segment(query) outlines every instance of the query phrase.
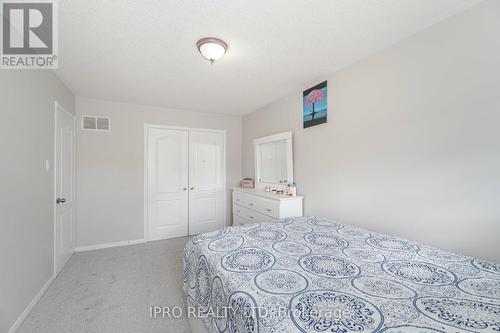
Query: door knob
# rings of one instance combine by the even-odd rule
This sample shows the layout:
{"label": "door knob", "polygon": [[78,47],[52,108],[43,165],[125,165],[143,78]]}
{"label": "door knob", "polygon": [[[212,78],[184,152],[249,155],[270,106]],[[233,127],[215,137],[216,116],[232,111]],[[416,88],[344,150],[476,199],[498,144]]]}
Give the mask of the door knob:
{"label": "door knob", "polygon": [[57,204],[61,203],[65,203],[66,201],[66,199],[64,198],[57,198],[56,201]]}
{"label": "door knob", "polygon": [[190,190],[194,190],[194,187],[192,186],[191,185]]}

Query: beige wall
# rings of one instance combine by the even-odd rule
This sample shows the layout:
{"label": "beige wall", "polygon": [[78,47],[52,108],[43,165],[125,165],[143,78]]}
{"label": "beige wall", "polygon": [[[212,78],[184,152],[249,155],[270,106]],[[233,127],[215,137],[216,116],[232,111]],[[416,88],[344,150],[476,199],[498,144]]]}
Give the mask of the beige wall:
{"label": "beige wall", "polygon": [[253,154],[252,139],[292,129],[294,137],[294,174],[299,192],[305,196],[305,214],[330,217],[377,231],[404,237],[446,249],[500,262],[500,121],[500,1],[489,1],[433,27],[328,77],[328,123],[302,130],[301,90],[243,118],[243,176],[253,176]]}
{"label": "beige wall", "polygon": [[49,160],[51,164],[54,159],[54,134],[55,100],[59,101],[69,111],[74,112],[74,96],[51,71],[39,70],[1,70],[0,76],[0,154],[2,161],[0,168],[0,222],[1,226],[0,237],[0,332],[7,332],[31,301],[53,274],[53,192],[54,182],[52,164],[49,172],[45,172],[45,161]]}
{"label": "beige wall", "polygon": [[[235,187],[241,179],[241,117],[210,114],[137,105],[117,103],[78,98],[77,104],[78,121],[81,127],[81,115],[98,115],[111,117],[111,132],[78,131],[77,138],[78,151],[77,162],[77,198],[78,202],[77,223],[77,238],[79,247],[115,242],[142,239],[144,235],[144,123],[185,127],[216,129],[227,130],[227,188]],[[228,200],[227,218],[230,218],[230,205]]]}

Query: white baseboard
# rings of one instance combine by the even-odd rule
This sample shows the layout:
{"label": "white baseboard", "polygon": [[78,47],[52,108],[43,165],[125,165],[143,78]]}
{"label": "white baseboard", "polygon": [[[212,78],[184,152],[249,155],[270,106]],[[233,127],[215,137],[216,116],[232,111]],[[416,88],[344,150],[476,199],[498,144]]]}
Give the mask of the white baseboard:
{"label": "white baseboard", "polygon": [[146,240],[144,239],[139,239],[135,240],[132,240],[124,241],[99,244],[87,246],[77,247],[74,252],[83,252],[95,250],[102,249],[117,247],[129,245],[138,244],[146,242]]}
{"label": "white baseboard", "polygon": [[9,333],[13,333],[17,331],[23,322],[27,317],[29,314],[45,293],[55,279],[54,273],[42,287],[25,309],[17,319],[9,330]]}

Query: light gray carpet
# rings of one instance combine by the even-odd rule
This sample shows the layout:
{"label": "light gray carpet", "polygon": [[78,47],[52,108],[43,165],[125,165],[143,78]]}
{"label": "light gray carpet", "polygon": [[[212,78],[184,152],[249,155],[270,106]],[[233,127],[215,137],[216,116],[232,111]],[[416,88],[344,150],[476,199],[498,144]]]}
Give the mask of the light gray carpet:
{"label": "light gray carpet", "polygon": [[185,317],[179,319],[149,318],[150,306],[185,306],[185,300],[182,288],[182,250],[189,237],[175,239],[151,242],[143,244],[78,253],[73,256],[20,328],[18,332],[54,333],[133,332],[173,332],[177,333],[190,332],[189,325]]}

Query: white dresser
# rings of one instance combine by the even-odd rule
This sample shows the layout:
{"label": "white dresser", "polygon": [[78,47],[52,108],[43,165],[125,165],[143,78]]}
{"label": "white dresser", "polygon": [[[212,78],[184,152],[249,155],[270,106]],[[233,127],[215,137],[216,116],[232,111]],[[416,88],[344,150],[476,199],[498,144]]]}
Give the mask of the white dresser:
{"label": "white dresser", "polygon": [[303,212],[303,196],[290,197],[283,195],[278,195],[267,192],[261,189],[233,188],[233,226],[243,225],[248,223],[269,222],[279,219],[290,217],[295,217],[302,216]]}

